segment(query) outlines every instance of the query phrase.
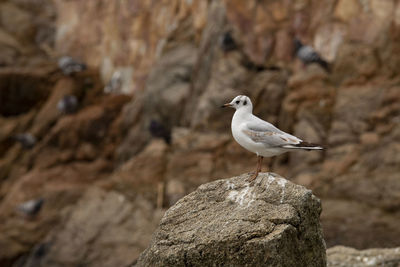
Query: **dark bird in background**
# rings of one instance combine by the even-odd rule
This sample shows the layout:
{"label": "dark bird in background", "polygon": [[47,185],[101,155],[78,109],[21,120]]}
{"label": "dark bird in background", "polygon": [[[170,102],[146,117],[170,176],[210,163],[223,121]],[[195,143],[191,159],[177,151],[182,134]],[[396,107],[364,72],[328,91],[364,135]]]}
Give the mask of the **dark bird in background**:
{"label": "dark bird in background", "polygon": [[35,137],[32,134],[28,133],[19,133],[21,134],[17,134],[12,138],[16,141],[19,142],[24,149],[29,149],[33,148],[37,141]]}
{"label": "dark bird in background", "polygon": [[296,38],[294,41],[295,53],[297,57],[301,60],[304,65],[307,65],[312,63],[316,63],[318,64],[327,71],[329,72],[330,70],[329,63],[322,58],[311,46],[305,45],[299,40]]}
{"label": "dark bird in background", "polygon": [[274,65],[267,66],[259,64],[253,62],[249,59],[244,57],[241,61],[241,64],[248,70],[254,72],[260,72],[268,70],[269,71],[278,71],[282,69],[278,66],[274,66]]}
{"label": "dark bird in background", "polygon": [[34,246],[31,251],[29,257],[28,255],[27,259],[22,257],[17,261],[21,261],[21,264],[17,264],[14,266],[22,267],[20,266],[28,267],[32,267],[43,266],[43,262],[42,264],[41,262],[43,258],[49,251],[51,247],[51,243],[49,242],[45,242],[47,243],[40,243]]}
{"label": "dark bird in background", "polygon": [[65,75],[71,75],[75,73],[81,72],[87,69],[87,65],[82,62],[80,62],[69,56],[62,56],[58,61],[58,66]]}
{"label": "dark bird in background", "polygon": [[151,120],[149,127],[149,130],[152,136],[158,138],[162,138],[168,144],[172,143],[171,142],[171,130],[158,121],[154,120]]}
{"label": "dark bird in background", "polygon": [[223,33],[221,37],[220,36],[219,44],[222,51],[227,52],[237,49],[237,45],[230,31],[226,31],[228,32]]}
{"label": "dark bird in background", "polygon": [[78,108],[78,100],[76,96],[72,95],[66,95],[62,98],[61,98],[57,104],[57,108],[61,113],[66,114],[71,114],[76,112]]}
{"label": "dark bird in background", "polygon": [[32,217],[38,214],[42,207],[44,202],[44,200],[43,198],[39,198],[37,199],[33,199],[20,204],[20,205],[17,206],[17,210],[24,215],[28,217]]}

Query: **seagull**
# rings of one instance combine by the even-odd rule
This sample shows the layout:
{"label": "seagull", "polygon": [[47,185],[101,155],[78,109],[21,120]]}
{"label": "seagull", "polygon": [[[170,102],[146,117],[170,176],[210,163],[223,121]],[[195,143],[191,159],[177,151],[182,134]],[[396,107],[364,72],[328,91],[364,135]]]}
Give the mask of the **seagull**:
{"label": "seagull", "polygon": [[62,56],[58,61],[58,67],[60,68],[64,75],[68,75],[67,76],[71,75],[75,73],[81,72],[87,69],[86,63],[80,62],[69,56]]}
{"label": "seagull", "polygon": [[164,125],[158,121],[154,120],[151,120],[149,127],[149,130],[153,137],[160,138],[164,139],[164,140],[167,144],[171,144],[171,130],[169,129]]}
{"label": "seagull", "polygon": [[78,108],[78,100],[76,96],[72,95],[66,95],[58,101],[57,105],[57,109],[63,114],[71,114],[76,112]]}
{"label": "seagull", "polygon": [[20,134],[16,134],[13,138],[15,141],[19,142],[24,149],[30,149],[34,147],[37,141],[35,137],[35,136],[31,135],[33,134],[27,133],[18,133]]}
{"label": "seagull", "polygon": [[261,170],[262,161],[264,157],[270,157],[294,150],[322,150],[323,148],[319,145],[306,142],[294,136],[280,130],[272,124],[261,119],[252,114],[253,106],[250,98],[244,95],[238,95],[230,103],[226,103],[221,107],[231,107],[236,109],[232,119],[231,126],[232,134],[236,142],[246,149],[256,154],[258,159],[256,172],[254,174],[248,181],[250,182],[257,178],[258,174]]}
{"label": "seagull", "polygon": [[220,38],[219,43],[220,47],[224,52],[228,52],[236,49],[237,47],[237,45],[231,33],[231,31],[226,31]]}
{"label": "seagull", "polygon": [[322,58],[311,46],[305,45],[299,40],[296,38],[294,41],[295,53],[298,58],[306,65],[313,63],[317,63],[318,64],[327,71],[329,72],[330,71],[329,67],[329,63]]}
{"label": "seagull", "polygon": [[27,216],[35,216],[41,209],[44,202],[44,200],[43,198],[39,198],[37,199],[33,199],[20,204],[17,208],[18,211]]}

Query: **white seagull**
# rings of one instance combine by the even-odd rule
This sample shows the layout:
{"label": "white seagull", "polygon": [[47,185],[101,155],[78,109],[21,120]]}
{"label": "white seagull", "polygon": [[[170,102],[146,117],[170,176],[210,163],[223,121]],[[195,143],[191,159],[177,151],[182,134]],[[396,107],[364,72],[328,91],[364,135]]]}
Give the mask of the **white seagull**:
{"label": "white seagull", "polygon": [[256,172],[249,180],[249,182],[257,178],[258,174],[261,170],[261,165],[264,157],[270,157],[294,150],[300,149],[305,150],[322,150],[323,148],[318,145],[306,142],[294,136],[280,130],[273,125],[259,118],[252,114],[253,106],[249,97],[242,95],[238,95],[230,103],[226,103],[221,107],[231,107],[236,109],[232,119],[231,126],[232,134],[235,140],[243,147],[252,152],[257,154],[258,159]]}

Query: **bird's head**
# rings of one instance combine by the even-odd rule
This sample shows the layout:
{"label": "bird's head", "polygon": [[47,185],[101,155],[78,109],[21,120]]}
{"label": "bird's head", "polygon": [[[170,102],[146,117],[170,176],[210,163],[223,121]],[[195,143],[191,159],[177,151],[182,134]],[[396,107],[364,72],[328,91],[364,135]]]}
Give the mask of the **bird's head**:
{"label": "bird's head", "polygon": [[222,107],[231,107],[236,109],[237,110],[241,109],[245,109],[251,112],[252,112],[253,106],[251,101],[250,98],[244,95],[241,95],[237,96],[229,103],[224,104]]}
{"label": "bird's head", "polygon": [[293,42],[294,46],[294,52],[297,53],[297,52],[303,45],[301,41],[299,39],[295,38]]}

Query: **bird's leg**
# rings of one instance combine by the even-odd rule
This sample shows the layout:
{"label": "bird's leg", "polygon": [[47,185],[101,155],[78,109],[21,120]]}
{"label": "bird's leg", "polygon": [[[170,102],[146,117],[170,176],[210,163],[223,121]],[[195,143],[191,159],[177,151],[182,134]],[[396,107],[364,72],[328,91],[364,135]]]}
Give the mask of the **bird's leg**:
{"label": "bird's leg", "polygon": [[261,172],[262,168],[262,166],[263,156],[259,156],[258,159],[259,157],[257,169],[257,173]]}
{"label": "bird's leg", "polygon": [[253,176],[251,176],[248,180],[248,182],[251,182],[256,179],[259,173],[260,171],[261,173],[261,166],[263,158],[262,156],[257,156],[257,167],[256,171]]}

